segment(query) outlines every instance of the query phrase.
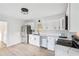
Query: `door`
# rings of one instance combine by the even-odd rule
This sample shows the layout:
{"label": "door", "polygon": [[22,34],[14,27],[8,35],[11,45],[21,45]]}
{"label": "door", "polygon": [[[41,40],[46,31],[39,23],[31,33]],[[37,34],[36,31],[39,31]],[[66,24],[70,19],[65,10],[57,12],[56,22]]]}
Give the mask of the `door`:
{"label": "door", "polygon": [[5,47],[6,47],[7,43],[7,22],[0,21],[0,48]]}

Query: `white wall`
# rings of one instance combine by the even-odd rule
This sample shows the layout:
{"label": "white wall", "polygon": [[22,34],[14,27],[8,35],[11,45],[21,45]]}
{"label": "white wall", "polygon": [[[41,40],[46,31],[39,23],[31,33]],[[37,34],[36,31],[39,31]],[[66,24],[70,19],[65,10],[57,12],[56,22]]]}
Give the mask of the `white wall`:
{"label": "white wall", "polygon": [[[38,19],[36,19],[35,24],[36,22],[35,27],[37,27],[38,20],[41,20],[41,24],[42,24],[44,32],[46,29],[46,31],[57,30],[64,30],[62,29],[66,26],[63,26],[62,25],[62,20],[64,20],[64,17],[65,13],[60,15],[55,15],[42,18]],[[63,24],[64,25],[64,22]],[[62,28],[59,28],[60,27]]]}
{"label": "white wall", "polygon": [[73,32],[79,32],[79,3],[71,3],[70,6],[70,31]]}
{"label": "white wall", "polygon": [[[67,32],[67,33],[64,31],[65,28],[64,28],[65,26],[64,26],[64,23],[61,21],[64,20],[64,16],[65,16],[65,14],[62,14],[62,15],[54,15],[54,16],[48,16],[48,17],[44,17],[44,18],[36,19],[35,20],[33,19],[31,20],[30,21],[29,20],[24,22],[25,24],[28,24],[31,25],[32,27],[35,30],[35,33],[37,33],[37,23],[38,23],[38,20],[41,20],[41,23],[43,27],[43,32],[54,32],[57,33],[58,32],[58,33],[62,33],[63,32],[63,33],[66,33],[67,36],[67,33],[70,34]],[[62,23],[63,23],[63,24]],[[60,27],[60,28],[59,27]],[[63,31],[62,31],[63,30]],[[65,34],[64,35],[65,35]]]}
{"label": "white wall", "polygon": [[50,31],[55,30],[63,30],[63,29],[65,26],[63,28],[62,24],[62,20],[64,20],[63,17],[58,19],[52,19],[54,18],[46,20],[44,19],[42,22],[44,30]]}
{"label": "white wall", "polygon": [[[62,19],[64,22],[64,15],[66,14],[61,14],[63,15],[58,15],[50,16],[42,18],[29,20],[24,21],[24,25],[25,24],[31,25],[32,29],[36,31],[37,31],[37,28],[38,20],[41,20],[41,23],[43,27],[43,30],[46,31],[59,30],[64,30],[65,25],[64,27],[64,25],[65,23],[62,24]],[[60,28],[59,29],[59,27],[60,27]]]}
{"label": "white wall", "polygon": [[0,41],[4,41],[4,43],[6,43],[7,33],[7,22],[0,21]]}
{"label": "white wall", "polygon": [[[54,16],[43,18],[37,19],[31,22],[26,21],[26,24],[31,24],[29,25],[34,26],[32,27],[36,30],[37,21],[40,20],[41,20],[41,22],[43,26],[44,31],[47,32],[53,32],[53,26],[54,27],[56,24],[59,28],[59,22],[62,23],[62,21],[60,20],[64,19],[65,14],[61,15],[59,16],[61,17],[55,16],[54,18]],[[61,33],[61,35],[66,36],[70,37],[69,38],[69,41],[71,39],[71,35],[75,34],[72,32],[61,30],[65,27],[61,25],[63,25],[64,24],[60,24],[60,28],[61,26],[60,30],[56,31],[54,31],[54,33]]]}
{"label": "white wall", "polygon": [[21,42],[20,32],[20,28],[22,24],[22,20],[13,19],[9,18],[0,18],[0,21],[6,21],[8,23],[7,28],[7,37],[6,42],[7,46],[10,46]]}

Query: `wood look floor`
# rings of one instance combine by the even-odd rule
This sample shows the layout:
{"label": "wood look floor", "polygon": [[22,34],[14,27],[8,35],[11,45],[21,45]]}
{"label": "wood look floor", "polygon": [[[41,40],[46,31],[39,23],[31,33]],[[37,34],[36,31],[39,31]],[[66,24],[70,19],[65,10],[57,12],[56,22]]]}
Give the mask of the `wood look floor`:
{"label": "wood look floor", "polygon": [[0,51],[0,56],[54,56],[55,52],[54,54],[54,51],[51,51],[44,48],[42,48],[28,44],[24,44],[20,43],[22,44],[17,44],[17,45],[6,48],[1,48]]}

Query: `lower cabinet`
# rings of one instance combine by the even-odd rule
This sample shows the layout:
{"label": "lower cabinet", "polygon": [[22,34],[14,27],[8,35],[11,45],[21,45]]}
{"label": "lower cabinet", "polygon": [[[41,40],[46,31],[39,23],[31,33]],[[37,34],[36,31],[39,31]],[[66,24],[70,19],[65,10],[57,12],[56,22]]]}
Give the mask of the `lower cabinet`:
{"label": "lower cabinet", "polygon": [[57,38],[55,37],[49,36],[45,36],[33,35],[29,35],[29,44],[36,45],[34,46],[38,46],[41,47],[39,46],[47,48],[49,50],[55,50],[55,43]]}
{"label": "lower cabinet", "polygon": [[50,50],[54,50],[55,48],[55,41],[56,39],[52,37],[48,37],[48,41],[47,48]]}
{"label": "lower cabinet", "polygon": [[79,56],[79,49],[71,48],[69,51],[69,56]]}
{"label": "lower cabinet", "polygon": [[55,50],[55,56],[79,56],[79,49],[69,47],[58,45],[56,45]]}
{"label": "lower cabinet", "polygon": [[40,36],[38,35],[29,35],[29,44],[35,45],[36,46],[40,46]]}
{"label": "lower cabinet", "polygon": [[41,36],[41,46],[47,48],[49,50],[54,50],[55,48],[55,44],[56,38],[51,36]]}
{"label": "lower cabinet", "polygon": [[56,45],[55,48],[55,56],[68,56],[69,52],[69,49],[71,48],[59,45]]}

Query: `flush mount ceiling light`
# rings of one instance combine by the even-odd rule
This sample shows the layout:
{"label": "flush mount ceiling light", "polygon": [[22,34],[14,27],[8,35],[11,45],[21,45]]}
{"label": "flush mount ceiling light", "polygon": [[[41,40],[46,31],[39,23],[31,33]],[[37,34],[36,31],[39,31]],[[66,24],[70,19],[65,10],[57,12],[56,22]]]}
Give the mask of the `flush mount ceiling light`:
{"label": "flush mount ceiling light", "polygon": [[21,13],[25,15],[27,15],[29,10],[26,8],[21,8]]}

